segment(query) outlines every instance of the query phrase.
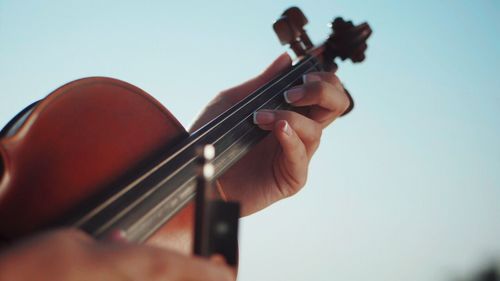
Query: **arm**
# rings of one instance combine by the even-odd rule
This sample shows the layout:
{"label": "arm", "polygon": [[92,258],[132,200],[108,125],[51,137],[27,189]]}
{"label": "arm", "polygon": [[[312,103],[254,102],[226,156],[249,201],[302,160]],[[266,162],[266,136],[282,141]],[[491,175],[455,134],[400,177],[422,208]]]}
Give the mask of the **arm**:
{"label": "arm", "polygon": [[162,249],[141,245],[128,244],[120,242],[97,242],[79,230],[67,229],[43,234],[14,246],[0,253],[0,281],[15,281],[48,280],[55,281],[104,280],[108,281],[129,280],[167,280],[172,281],[191,280],[207,281],[234,280],[234,275],[229,268],[222,262],[211,261],[195,257],[189,257]]}

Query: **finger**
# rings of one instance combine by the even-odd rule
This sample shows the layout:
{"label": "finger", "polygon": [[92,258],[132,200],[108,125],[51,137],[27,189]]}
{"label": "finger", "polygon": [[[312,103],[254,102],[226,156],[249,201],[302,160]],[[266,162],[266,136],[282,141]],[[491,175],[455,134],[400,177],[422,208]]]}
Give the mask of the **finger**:
{"label": "finger", "polygon": [[303,85],[292,88],[288,90],[284,93],[284,97],[287,102],[295,106],[318,106],[322,108],[322,110],[318,111],[323,113],[320,115],[315,116],[309,115],[312,119],[325,125],[328,124],[343,113],[350,105],[350,101],[344,90],[334,86],[330,83],[322,81],[309,82]]}
{"label": "finger", "polygon": [[322,81],[327,82],[331,84],[336,87],[341,87],[342,85],[339,78],[338,77],[335,73],[334,71],[326,72],[322,71],[324,72],[310,72],[306,74],[303,75],[303,83],[313,82]]}
{"label": "finger", "polygon": [[[352,97],[349,92],[345,88],[338,77],[334,74],[335,70],[330,72],[311,72],[303,76],[304,83],[308,82],[321,81],[325,81],[330,83],[334,85],[338,89],[346,95],[349,104],[347,108],[340,116],[344,116],[352,110],[354,106],[354,101]],[[313,109],[311,115],[319,116],[317,117],[323,116],[327,116],[326,112],[320,108]],[[358,58],[362,60],[365,57],[362,53],[366,48],[366,43],[361,51],[361,54]],[[319,120],[323,118],[316,118],[315,116],[314,120]]]}
{"label": "finger", "polygon": [[333,85],[340,90],[345,92],[347,96],[348,94],[344,86],[338,77],[335,73],[335,71],[332,71],[328,72],[312,72],[308,73],[303,76],[303,82],[306,83],[308,82],[323,81],[327,82]]}
{"label": "finger", "polygon": [[290,172],[298,172],[302,170],[307,167],[308,159],[306,152],[305,146],[296,132],[289,123],[285,120],[280,120],[275,123],[274,129],[274,133],[280,144],[286,159],[289,164],[295,168]]}
{"label": "finger", "polygon": [[274,166],[278,171],[274,174],[281,175],[289,188],[282,186],[281,189],[282,194],[286,197],[290,196],[296,193],[305,183],[307,175],[307,169],[309,161],[309,157],[306,151],[306,147],[290,124],[285,120],[280,120],[275,123],[273,132],[281,146],[284,156],[282,161],[277,163],[284,163]]}
{"label": "finger", "polygon": [[224,91],[221,94],[231,99],[234,103],[242,99],[263,85],[269,82],[275,77],[291,67],[292,61],[290,57],[287,53],[283,53],[269,66],[258,76],[242,84]]}
{"label": "finger", "polygon": [[234,275],[228,266],[215,263],[205,259],[187,256],[153,247],[128,244],[106,244],[109,252],[100,256],[104,260],[103,265],[107,261],[112,263],[111,268],[118,272],[115,273],[133,280],[188,280],[199,281],[206,280],[211,281],[228,280],[235,280]]}
{"label": "finger", "polygon": [[39,238],[46,238],[50,239],[59,240],[71,241],[79,243],[93,243],[94,241],[95,240],[86,233],[78,229],[74,228],[61,228],[63,229],[58,229],[50,231],[46,233],[42,236]]}
{"label": "finger", "polygon": [[326,82],[332,85],[341,91],[345,91],[343,85],[337,75],[333,72],[312,72],[305,74],[303,77],[303,83],[305,84],[313,82],[322,82],[320,81]]}
{"label": "finger", "polygon": [[187,262],[190,268],[186,272],[182,274],[178,280],[201,281],[217,281],[221,280],[226,281],[234,281],[236,278],[234,271],[230,267],[223,263],[216,262],[196,257],[190,257]]}
{"label": "finger", "polygon": [[254,123],[258,125],[262,129],[267,130],[271,130],[275,129],[276,123],[281,120],[285,120],[294,130],[297,135],[304,144],[306,149],[307,155],[310,156],[315,152],[320,142],[322,131],[322,127],[316,122],[298,113],[292,111],[278,110],[261,110],[254,113]]}
{"label": "finger", "polygon": [[21,241],[16,247],[12,247],[9,249],[5,249],[1,254],[5,254],[11,249],[15,250],[24,249],[29,251],[33,254],[38,255],[47,255],[47,250],[39,251],[32,251],[33,248],[37,248],[42,247],[42,249],[44,245],[52,245],[51,250],[55,252],[61,249],[61,247],[66,249],[84,246],[91,245],[95,242],[92,237],[82,231],[75,228],[62,228],[48,231]]}

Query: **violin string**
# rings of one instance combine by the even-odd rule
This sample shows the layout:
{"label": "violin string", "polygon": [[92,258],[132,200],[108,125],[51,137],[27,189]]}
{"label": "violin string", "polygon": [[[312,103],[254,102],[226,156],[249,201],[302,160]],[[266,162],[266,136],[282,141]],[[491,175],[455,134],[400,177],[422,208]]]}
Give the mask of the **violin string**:
{"label": "violin string", "polygon": [[[218,116],[190,135],[195,136],[191,141],[181,147],[175,152],[140,176],[105,201],[94,208],[78,221],[75,225],[82,225],[108,206],[117,201],[126,193],[140,184],[145,179],[167,163],[173,160],[177,156],[185,150],[192,149],[194,145],[198,144],[201,140],[220,126],[225,125],[227,119],[239,113],[248,106],[251,102],[265,94],[273,86],[290,77],[294,70],[292,70],[276,80],[264,85],[246,98]],[[117,213],[106,221],[105,225],[101,225],[100,229],[106,229],[106,225],[111,225],[113,221],[117,220],[125,215],[135,206],[139,204],[152,193],[160,187],[164,181],[160,182],[138,198],[126,208]],[[216,143],[223,139],[230,130],[235,128],[243,121],[251,116],[246,115],[235,124],[233,124],[227,129],[225,134],[220,135],[213,143]],[[318,67],[318,63],[312,56],[303,60],[302,63],[306,64],[313,60],[313,66],[302,73],[304,74],[311,70],[309,69]],[[188,165],[184,165],[176,171],[173,171],[169,178]],[[284,91],[283,88],[275,92],[270,99],[276,96],[276,94]],[[217,157],[222,157],[222,155],[218,155]],[[223,115],[228,115],[222,118]],[[216,120],[220,118],[221,120]]]}
{"label": "violin string", "polygon": [[[135,206],[147,199],[148,195],[153,192],[165,181],[161,183],[151,189],[151,192],[147,192],[147,194],[143,194],[139,198],[135,198],[134,203],[130,205],[126,208],[115,214],[111,220],[107,219],[105,224],[100,226],[104,227],[104,232],[106,229],[105,225],[106,225],[110,225],[114,221],[125,215]],[[249,101],[241,106],[241,105],[228,116],[214,125],[210,126],[209,130],[191,141],[191,142],[181,148],[182,149],[187,149],[195,143],[203,138],[203,136],[211,132],[218,126],[223,125],[226,119],[235,114],[247,105]],[[266,86],[264,90],[259,91],[259,94],[255,95],[250,101],[263,94],[270,87],[278,83],[287,78],[287,75],[285,75],[280,79]],[[127,189],[128,190],[137,186],[137,184],[142,181],[138,180],[136,184],[129,185]],[[114,200],[110,200],[107,205],[112,203],[117,200],[121,199],[121,196],[117,196]],[[177,170],[171,173],[176,175]],[[239,123],[235,125],[231,128],[237,127]],[[218,138],[221,139],[225,136],[223,135]],[[102,203],[101,209],[105,207]],[[278,91],[279,92],[283,91],[283,88]],[[272,96],[276,96],[275,92]],[[318,64],[314,64],[313,67],[314,67]],[[305,70],[302,74],[307,72]],[[167,160],[163,162],[168,162],[168,158]],[[187,165],[183,165],[184,168]],[[160,166],[163,164],[161,162]],[[181,167],[179,170],[183,169]]]}
{"label": "violin string", "polygon": [[[203,137],[210,133],[218,127],[224,125],[224,122],[230,117],[243,109],[253,100],[262,95],[271,87],[281,82],[289,77],[291,72],[289,72],[278,80],[262,87],[258,94],[254,95],[249,100],[242,104],[238,104],[238,107],[226,117],[214,124],[207,124],[208,130],[195,138],[189,143],[181,148],[181,150],[192,148],[194,144],[202,140]],[[134,199],[134,202],[118,213],[114,214],[110,221],[108,217],[104,226],[103,224],[100,232],[105,232],[108,230],[105,226],[112,226],[114,221],[116,221],[123,217],[135,207],[149,198],[149,196],[159,188],[170,178],[186,167],[191,162],[195,160],[194,157],[181,167],[175,171],[171,172],[171,175],[157,184],[139,197]],[[245,116],[245,118],[239,118],[237,123],[232,125],[226,132],[227,132],[236,127],[247,118],[251,116]],[[316,67],[318,63],[314,63],[312,67],[310,67],[305,71],[301,73],[301,75]],[[276,96],[278,92],[281,93],[285,87],[272,94],[272,97],[266,100],[269,100]],[[218,138],[214,143],[216,143],[223,138],[228,133],[225,133]],[[136,187],[138,185],[134,185],[127,189]],[[163,162],[168,162],[168,159]]]}

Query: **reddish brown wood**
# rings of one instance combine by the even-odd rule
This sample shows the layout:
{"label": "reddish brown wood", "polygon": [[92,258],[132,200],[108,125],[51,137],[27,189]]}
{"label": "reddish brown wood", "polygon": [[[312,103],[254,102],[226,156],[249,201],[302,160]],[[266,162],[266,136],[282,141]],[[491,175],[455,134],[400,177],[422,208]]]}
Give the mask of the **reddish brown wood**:
{"label": "reddish brown wood", "polygon": [[[61,215],[105,186],[144,159],[179,137],[186,135],[186,131],[174,117],[157,101],[140,89],[124,82],[114,79],[98,77],[78,80],[65,85],[53,92],[38,104],[19,130],[13,135],[0,140],[0,154],[4,168],[0,178],[0,237],[16,238],[28,234]],[[159,234],[154,236],[155,243],[189,247],[188,241],[180,242],[181,238],[190,240],[190,229],[184,229],[192,225],[191,209],[187,208],[174,219],[173,224],[158,233],[172,232],[175,243],[166,243],[167,239],[159,239]]]}
{"label": "reddish brown wood", "polygon": [[179,252],[187,254],[191,253],[193,249],[194,233],[194,204],[192,201],[178,213],[164,226],[151,236],[147,242],[147,244],[178,251]]}

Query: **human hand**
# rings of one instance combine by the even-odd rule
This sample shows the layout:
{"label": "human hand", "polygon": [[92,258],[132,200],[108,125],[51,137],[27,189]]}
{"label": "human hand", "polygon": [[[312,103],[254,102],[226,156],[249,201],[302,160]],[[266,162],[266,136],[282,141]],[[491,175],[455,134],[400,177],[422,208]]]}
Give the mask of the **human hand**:
{"label": "human hand", "polygon": [[19,281],[46,280],[57,281],[104,280],[108,281],[127,280],[153,281],[160,280],[172,281],[197,280],[201,281],[210,280],[216,281],[227,280],[236,280],[233,272],[222,262],[211,261],[195,257],[186,256],[159,248],[142,245],[129,244],[122,242],[98,242],[78,230],[69,229],[55,231],[41,235],[4,251],[0,253],[0,281]]}
{"label": "human hand", "polygon": [[[331,72],[317,72],[304,75],[304,84],[290,89],[285,94],[285,99],[294,106],[307,108],[304,115],[292,111],[278,110],[260,110],[254,114],[254,123],[262,129],[272,132],[218,179],[226,197],[231,200],[235,200],[241,203],[243,216],[248,215],[262,209],[279,200],[297,193],[305,184],[307,176],[309,162],[319,145],[322,131],[349,107],[350,102],[337,76]],[[221,113],[273,78],[291,67],[291,60],[288,55],[284,54],[279,57],[260,75],[240,85],[220,93],[206,108],[192,127],[191,131],[195,130]]]}

